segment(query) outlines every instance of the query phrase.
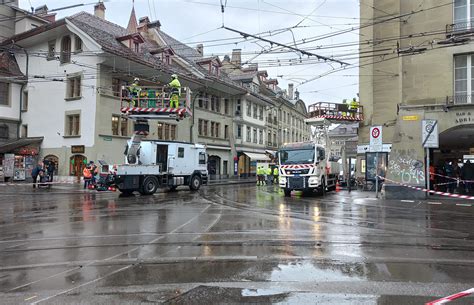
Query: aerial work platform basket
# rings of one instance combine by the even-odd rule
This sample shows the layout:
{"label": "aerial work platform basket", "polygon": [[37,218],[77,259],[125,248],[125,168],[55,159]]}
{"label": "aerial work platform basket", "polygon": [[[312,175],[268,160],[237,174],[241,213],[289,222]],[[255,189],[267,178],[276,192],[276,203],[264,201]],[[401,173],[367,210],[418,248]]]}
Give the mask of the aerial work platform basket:
{"label": "aerial work platform basket", "polygon": [[358,105],[355,107],[348,104],[343,104],[324,102],[319,102],[309,106],[308,110],[309,122],[313,119],[325,119],[333,123],[339,124],[344,123],[351,123],[360,122],[364,120],[363,111],[363,106]]}
{"label": "aerial work platform basket", "polygon": [[137,95],[133,95],[128,89],[127,87],[122,87],[121,94],[121,112],[128,118],[140,120],[157,119],[173,119],[180,120],[192,116],[191,103],[191,90],[187,87],[181,88],[181,93],[179,99],[179,106],[176,108],[170,106],[171,94],[171,88],[165,86],[163,87],[140,87],[140,91]]}

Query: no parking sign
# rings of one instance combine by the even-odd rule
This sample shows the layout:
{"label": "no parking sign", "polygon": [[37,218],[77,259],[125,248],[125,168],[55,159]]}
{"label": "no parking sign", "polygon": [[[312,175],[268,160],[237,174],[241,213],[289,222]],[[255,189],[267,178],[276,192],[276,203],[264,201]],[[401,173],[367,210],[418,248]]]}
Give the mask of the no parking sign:
{"label": "no parking sign", "polygon": [[383,148],[382,133],[382,126],[374,126],[370,128],[370,139],[369,148],[370,152],[382,152]]}

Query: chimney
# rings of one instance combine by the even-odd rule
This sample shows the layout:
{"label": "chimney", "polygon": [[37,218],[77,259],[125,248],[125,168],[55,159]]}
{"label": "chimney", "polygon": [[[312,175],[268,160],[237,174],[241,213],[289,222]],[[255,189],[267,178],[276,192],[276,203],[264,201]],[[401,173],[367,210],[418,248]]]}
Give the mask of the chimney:
{"label": "chimney", "polygon": [[139,32],[147,32],[148,30],[148,25],[150,24],[150,20],[148,16],[143,17],[139,18],[139,23],[138,28],[137,28]]}
{"label": "chimney", "polygon": [[94,15],[99,18],[105,20],[105,12],[106,8],[103,2],[101,1],[99,1],[94,7]]}
{"label": "chimney", "polygon": [[299,96],[300,94],[298,90],[296,90],[295,93],[295,100],[299,100],[301,98]]}
{"label": "chimney", "polygon": [[197,52],[202,56],[203,56],[203,44],[198,44],[196,47]]}
{"label": "chimney", "polygon": [[34,12],[34,14],[50,22],[55,22],[56,17],[56,13],[54,13],[48,14],[48,8],[46,5],[42,5],[42,6],[37,7]]}
{"label": "chimney", "polygon": [[238,66],[241,66],[241,49],[233,49],[232,53],[231,62],[232,63]]}
{"label": "chimney", "polygon": [[288,84],[288,98],[291,100],[293,100],[294,96],[294,85],[295,84],[292,83]]}

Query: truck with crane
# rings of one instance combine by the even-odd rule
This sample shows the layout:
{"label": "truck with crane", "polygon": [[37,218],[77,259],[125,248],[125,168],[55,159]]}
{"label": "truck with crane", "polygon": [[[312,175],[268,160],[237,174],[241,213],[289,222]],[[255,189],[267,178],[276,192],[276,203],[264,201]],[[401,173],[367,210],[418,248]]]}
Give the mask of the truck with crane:
{"label": "truck with crane", "polygon": [[167,188],[174,191],[178,186],[187,186],[192,190],[198,190],[202,185],[207,183],[208,177],[206,147],[203,145],[184,142],[170,141],[157,141],[145,139],[149,132],[148,120],[174,120],[179,121],[192,116],[190,105],[191,101],[191,91],[187,88],[183,88],[184,93],[183,98],[180,97],[178,108],[170,107],[170,93],[166,91],[166,87],[154,87],[140,88],[141,92],[146,92],[146,95],[138,94],[133,95],[123,86],[121,97],[121,108],[122,116],[134,122],[134,135],[128,142],[125,152],[125,163],[117,166],[114,176],[114,184],[122,194],[131,194],[136,191],[143,195],[152,195],[160,188]]}

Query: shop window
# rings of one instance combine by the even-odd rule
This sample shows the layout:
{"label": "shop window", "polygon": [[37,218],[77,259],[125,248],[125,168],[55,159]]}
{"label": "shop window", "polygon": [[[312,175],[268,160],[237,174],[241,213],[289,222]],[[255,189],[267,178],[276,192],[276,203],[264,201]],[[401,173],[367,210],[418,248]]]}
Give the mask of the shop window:
{"label": "shop window", "polygon": [[0,105],[7,106],[9,105],[9,84],[4,82],[0,82]]}
{"label": "shop window", "polygon": [[61,42],[61,48],[60,61],[62,64],[67,63],[69,63],[71,59],[71,40],[70,36],[64,36]]}

